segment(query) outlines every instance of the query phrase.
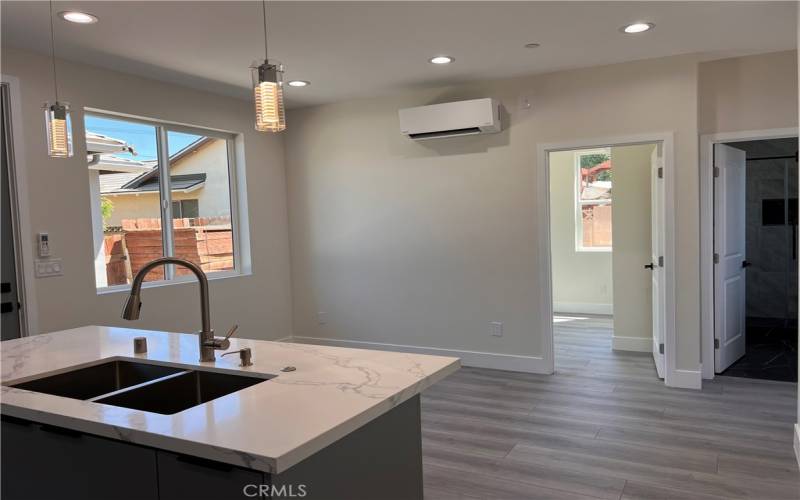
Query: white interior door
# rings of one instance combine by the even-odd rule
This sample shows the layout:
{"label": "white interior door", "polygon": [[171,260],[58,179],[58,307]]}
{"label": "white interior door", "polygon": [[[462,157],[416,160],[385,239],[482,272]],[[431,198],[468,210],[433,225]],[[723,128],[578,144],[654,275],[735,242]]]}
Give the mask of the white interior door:
{"label": "white interior door", "polygon": [[745,282],[745,240],[746,152],[723,144],[716,144],[714,150],[715,177],[714,182],[714,239],[715,257],[714,261],[715,371],[720,373],[745,354]]}
{"label": "white interior door", "polygon": [[651,155],[651,262],[648,266],[651,270],[652,286],[652,318],[653,356],[659,378],[664,378],[665,299],[664,294],[664,239],[664,219],[663,206],[664,194],[662,145],[660,143],[653,151]]}

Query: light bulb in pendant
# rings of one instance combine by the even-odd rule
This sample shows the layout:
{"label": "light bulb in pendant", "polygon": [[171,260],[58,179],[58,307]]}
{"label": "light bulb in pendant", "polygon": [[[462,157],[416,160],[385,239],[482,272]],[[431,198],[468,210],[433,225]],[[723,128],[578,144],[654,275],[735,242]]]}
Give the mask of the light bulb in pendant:
{"label": "light bulb in pendant", "polygon": [[282,78],[284,69],[280,62],[264,60],[255,62],[251,67],[256,118],[255,123],[255,129],[259,131],[276,132],[282,131],[286,128]]}
{"label": "light bulb in pendant", "polygon": [[44,107],[45,111],[45,120],[47,140],[48,154],[51,157],[62,158],[73,157],[71,122],[69,110],[69,104],[57,101],[53,104],[45,103]]}

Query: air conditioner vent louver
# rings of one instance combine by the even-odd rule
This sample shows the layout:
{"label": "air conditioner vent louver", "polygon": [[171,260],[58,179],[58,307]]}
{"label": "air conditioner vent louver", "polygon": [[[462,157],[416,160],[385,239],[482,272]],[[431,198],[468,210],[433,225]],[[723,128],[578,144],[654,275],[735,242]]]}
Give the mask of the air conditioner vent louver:
{"label": "air conditioner vent louver", "polygon": [[446,137],[481,134],[480,128],[476,127],[469,127],[460,129],[448,130],[437,132],[431,132],[408,134],[409,137],[413,139],[429,139]]}
{"label": "air conditioner vent louver", "polygon": [[399,110],[400,132],[415,140],[421,140],[501,132],[498,102],[490,98],[483,98],[470,100],[424,106]]}

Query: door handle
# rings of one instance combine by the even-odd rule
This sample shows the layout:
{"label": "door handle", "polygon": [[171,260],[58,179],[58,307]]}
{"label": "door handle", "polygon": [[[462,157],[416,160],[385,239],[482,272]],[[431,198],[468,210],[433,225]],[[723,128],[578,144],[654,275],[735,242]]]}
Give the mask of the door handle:
{"label": "door handle", "polygon": [[643,268],[647,269],[651,270],[651,271],[655,269],[655,265],[652,263],[650,263],[643,266],[645,267]]}
{"label": "door handle", "polygon": [[751,266],[753,264],[745,260],[743,262],[742,260],[741,266],[742,268],[746,268]]}

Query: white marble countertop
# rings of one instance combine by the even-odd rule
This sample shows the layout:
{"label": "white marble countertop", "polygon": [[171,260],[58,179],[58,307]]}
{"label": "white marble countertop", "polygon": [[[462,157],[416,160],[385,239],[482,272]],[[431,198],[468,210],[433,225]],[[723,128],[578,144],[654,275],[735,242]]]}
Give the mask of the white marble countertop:
{"label": "white marble countertop", "polygon": [[[3,414],[107,437],[273,473],[280,473],[412,397],[459,368],[458,358],[232,338],[230,350],[250,347],[253,354],[253,366],[239,367],[239,356],[217,357],[215,362],[199,363],[197,335],[96,326],[88,326],[69,330],[2,342],[0,349],[2,355],[0,405]],[[16,389],[7,385],[34,379],[111,359],[176,363],[186,368],[277,375],[272,379],[172,415],[165,415]],[[132,339],[137,336],[147,337],[148,353],[134,355]],[[297,371],[282,373],[285,366],[293,366]]]}

